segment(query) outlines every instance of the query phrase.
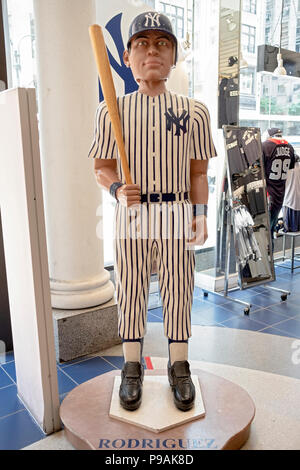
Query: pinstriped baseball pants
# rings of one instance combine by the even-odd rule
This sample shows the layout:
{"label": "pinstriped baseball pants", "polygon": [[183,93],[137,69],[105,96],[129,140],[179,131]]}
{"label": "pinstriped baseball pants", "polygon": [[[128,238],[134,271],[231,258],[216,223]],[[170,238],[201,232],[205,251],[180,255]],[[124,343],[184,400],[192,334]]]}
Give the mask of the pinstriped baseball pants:
{"label": "pinstriped baseball pants", "polygon": [[181,203],[141,204],[135,210],[126,208],[117,203],[115,214],[115,225],[114,229],[115,239],[115,277],[119,319],[118,324],[120,337],[125,340],[132,340],[143,338],[146,332],[148,299],[152,264],[153,260],[157,261],[159,284],[163,307],[164,330],[165,336],[174,341],[180,341],[187,340],[191,335],[191,312],[193,299],[195,259],[194,248],[186,248],[186,239],[191,237],[192,207],[188,200]]}

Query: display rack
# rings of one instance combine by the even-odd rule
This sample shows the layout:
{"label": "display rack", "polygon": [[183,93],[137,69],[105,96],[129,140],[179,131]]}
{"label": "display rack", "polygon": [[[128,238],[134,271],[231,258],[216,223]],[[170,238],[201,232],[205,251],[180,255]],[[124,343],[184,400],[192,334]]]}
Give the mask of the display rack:
{"label": "display rack", "polygon": [[[224,290],[220,292],[217,292],[206,289],[203,289],[203,294],[206,298],[209,293],[214,295],[223,297],[231,301],[239,304],[244,306],[244,314],[249,317],[252,304],[229,296],[228,293],[236,291],[241,290],[240,286],[229,290],[229,275],[230,259],[231,237],[231,230],[233,227],[232,213],[231,204],[227,204],[227,206],[224,205],[227,215],[226,242],[226,250],[224,286]],[[258,285],[266,289],[282,293],[281,294],[281,300],[286,301],[288,296],[291,292],[276,287],[270,286],[265,283],[261,281],[253,284],[250,288],[254,287]]]}

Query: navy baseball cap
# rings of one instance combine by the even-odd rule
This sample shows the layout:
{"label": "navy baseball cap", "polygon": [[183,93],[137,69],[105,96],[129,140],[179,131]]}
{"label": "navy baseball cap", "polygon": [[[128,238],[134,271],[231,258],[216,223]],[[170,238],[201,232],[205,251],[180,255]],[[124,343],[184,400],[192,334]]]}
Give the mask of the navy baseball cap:
{"label": "navy baseball cap", "polygon": [[174,41],[175,45],[175,64],[177,60],[178,48],[178,42],[173,30],[172,24],[170,20],[166,15],[153,11],[149,11],[140,14],[135,18],[133,20],[130,25],[127,45],[127,49],[129,49],[132,38],[137,34],[145,31],[154,30],[164,32],[171,36]]}
{"label": "navy baseball cap", "polygon": [[282,130],[278,128],[271,128],[267,131],[269,135],[269,137],[274,137],[272,136],[278,135],[282,136]]}

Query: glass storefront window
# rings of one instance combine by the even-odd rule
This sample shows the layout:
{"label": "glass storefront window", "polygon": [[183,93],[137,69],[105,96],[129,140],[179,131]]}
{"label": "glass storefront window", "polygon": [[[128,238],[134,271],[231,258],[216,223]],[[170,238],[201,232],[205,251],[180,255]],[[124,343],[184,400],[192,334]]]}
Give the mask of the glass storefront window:
{"label": "glass storefront window", "polygon": [[8,16],[5,23],[8,27],[9,45],[9,50],[11,66],[9,73],[10,80],[9,87],[36,87],[36,82],[35,39],[33,5],[33,0],[5,0],[6,2]]}
{"label": "glass storefront window", "polygon": [[[257,46],[261,44],[278,45],[280,34],[280,17],[278,6],[281,1],[265,0],[242,0],[242,21],[241,42],[243,57],[249,66],[241,70],[240,79],[240,125],[260,127],[262,134],[268,127],[277,126],[281,127],[286,138],[300,148],[300,79],[295,77],[276,77],[272,74],[256,72],[257,55]],[[191,53],[187,61],[187,67],[190,79],[190,95],[204,101],[209,107],[214,122],[216,111],[211,103],[216,103],[216,90],[211,86],[207,88],[207,74],[217,75],[218,70],[203,68],[203,57],[208,47],[217,55],[218,27],[218,1],[194,0],[144,0],[148,5],[170,16],[173,22],[175,33],[181,41],[185,40],[187,31],[190,33],[190,40],[192,44]],[[9,52],[11,60],[10,87],[22,86],[27,87],[36,86],[35,41],[33,7],[33,0],[3,0],[7,6],[8,16],[6,23],[9,30]],[[282,36],[283,42],[289,50],[300,51],[300,2],[286,0],[285,4]],[[217,169],[212,161],[209,175],[210,189],[210,206],[214,206],[216,189],[214,183],[216,179]],[[112,263],[111,237],[107,236],[105,243],[105,263]],[[201,20],[206,15],[210,22],[205,28],[206,36],[201,35]],[[205,247],[213,247],[215,242],[214,227],[210,231],[211,237]],[[106,208],[113,202],[107,194],[103,193]],[[210,13],[214,7],[215,14]],[[207,41],[206,47],[203,40]]]}
{"label": "glass storefront window", "polygon": [[[276,76],[271,73],[263,72],[256,73],[257,53],[257,45],[266,44],[278,47],[280,39],[280,13],[277,6],[282,3],[269,0],[263,0],[257,3],[256,13],[252,12],[251,19],[249,15],[249,0],[243,0],[242,18],[243,30],[242,36],[243,52],[249,66],[241,71],[240,125],[260,127],[262,135],[270,127],[280,127],[286,137],[296,148],[300,148],[300,78],[288,76]],[[295,51],[300,51],[300,2],[285,0],[284,6],[282,36],[282,47]],[[253,86],[251,91],[251,78],[253,78]],[[251,31],[252,40],[248,39]],[[256,31],[254,36],[254,26]]]}
{"label": "glass storefront window", "polygon": [[243,11],[251,13],[256,14],[256,0],[244,0],[243,5]]}
{"label": "glass storefront window", "polygon": [[253,53],[255,52],[256,32],[256,28],[253,26],[242,24],[241,33],[242,33],[241,37],[241,41],[243,53]]}

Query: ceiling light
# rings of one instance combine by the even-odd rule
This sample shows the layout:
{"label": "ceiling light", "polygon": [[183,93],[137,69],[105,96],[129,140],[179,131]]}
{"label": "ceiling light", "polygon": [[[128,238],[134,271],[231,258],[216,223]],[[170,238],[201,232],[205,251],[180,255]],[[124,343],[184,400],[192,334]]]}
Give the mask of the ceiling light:
{"label": "ceiling light", "polygon": [[282,76],[287,75],[287,71],[286,70],[283,66],[283,61],[281,53],[282,35],[282,24],[283,18],[284,4],[284,0],[282,0],[281,22],[280,37],[280,41],[279,52],[277,56],[278,65],[276,69],[273,71],[274,75],[278,76]]}
{"label": "ceiling light", "polygon": [[276,69],[273,71],[274,75],[279,76],[283,76],[287,75],[287,71],[286,70],[283,66],[283,62],[282,55],[279,53],[277,56],[278,65]]}
{"label": "ceiling light", "polygon": [[232,32],[237,28],[237,24],[230,18],[228,18],[226,19],[227,25],[227,27],[230,32]]}

